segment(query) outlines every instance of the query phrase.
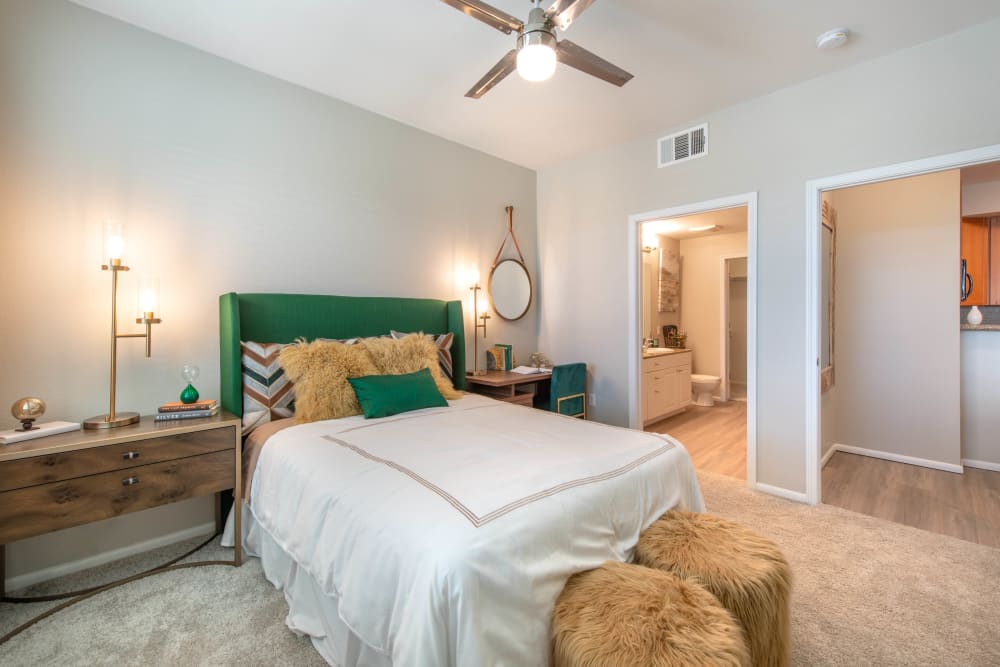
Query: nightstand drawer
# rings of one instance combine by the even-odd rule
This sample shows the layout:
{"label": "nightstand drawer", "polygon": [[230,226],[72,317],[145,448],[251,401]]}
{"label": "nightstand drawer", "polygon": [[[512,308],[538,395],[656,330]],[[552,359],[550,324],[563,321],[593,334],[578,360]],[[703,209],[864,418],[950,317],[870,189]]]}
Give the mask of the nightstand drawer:
{"label": "nightstand drawer", "polygon": [[229,427],[161,436],[132,442],[64,452],[21,459],[0,463],[0,491],[5,491],[123,469],[234,448],[236,435],[235,427]]}
{"label": "nightstand drawer", "polygon": [[[234,487],[235,473],[235,448],[227,450],[83,477],[0,493],[0,544],[54,531],[59,529],[108,518]],[[233,435],[232,430],[219,428],[219,433]],[[206,434],[198,432],[199,439]]]}

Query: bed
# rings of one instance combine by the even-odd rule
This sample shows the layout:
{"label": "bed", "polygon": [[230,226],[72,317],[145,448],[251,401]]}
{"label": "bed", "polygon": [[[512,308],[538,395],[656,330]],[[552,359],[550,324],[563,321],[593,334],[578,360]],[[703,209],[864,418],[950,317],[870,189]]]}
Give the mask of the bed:
{"label": "bed", "polygon": [[[544,665],[549,663],[549,616],[562,586],[571,574],[596,567],[606,560],[629,560],[640,531],[671,507],[704,510],[688,452],[672,438],[579,420],[471,394],[449,404],[367,421],[362,415],[277,428],[258,451],[247,502],[235,505],[242,515],[245,552],[260,558],[266,578],[284,593],[289,606],[286,623],[293,632],[307,635],[322,656],[333,665]],[[290,342],[300,336],[310,339],[385,335],[389,330],[452,333],[455,388],[464,388],[465,345],[461,302],[422,299],[231,293],[220,297],[221,396],[224,408],[241,415],[240,341]],[[231,516],[223,544],[234,544]]]}

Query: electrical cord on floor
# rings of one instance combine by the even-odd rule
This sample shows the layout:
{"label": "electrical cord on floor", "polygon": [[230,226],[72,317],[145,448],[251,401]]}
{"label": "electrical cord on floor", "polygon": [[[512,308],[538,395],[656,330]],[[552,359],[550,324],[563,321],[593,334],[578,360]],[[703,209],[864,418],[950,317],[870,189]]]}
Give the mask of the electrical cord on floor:
{"label": "electrical cord on floor", "polygon": [[146,577],[165,572],[188,568],[211,565],[235,565],[233,561],[216,560],[177,564],[178,562],[192,555],[212,542],[220,533],[215,533],[206,540],[189,551],[166,562],[137,574],[102,585],[70,592],[43,596],[21,597],[1,597],[0,602],[19,604],[66,600],[20,625],[0,638],[0,645],[42,620],[60,611],[108,590]]}

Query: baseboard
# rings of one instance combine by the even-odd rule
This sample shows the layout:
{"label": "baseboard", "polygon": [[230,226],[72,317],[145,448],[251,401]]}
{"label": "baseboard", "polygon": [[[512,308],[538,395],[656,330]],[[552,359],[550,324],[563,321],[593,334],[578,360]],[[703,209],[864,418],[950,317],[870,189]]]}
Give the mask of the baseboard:
{"label": "baseboard", "polygon": [[797,492],[782,488],[758,482],[753,488],[758,491],[786,499],[806,504],[809,504],[808,498],[806,494],[801,492]]}
{"label": "baseboard", "polygon": [[820,468],[823,469],[827,464],[832,457],[838,451],[838,446],[834,443],[827,451],[823,456],[820,462]]}
{"label": "baseboard", "polygon": [[990,462],[966,459],[962,459],[963,466],[980,469],[1000,472],[1000,463],[994,463]]}
{"label": "baseboard", "polygon": [[6,580],[6,591],[13,591],[62,576],[80,571],[195,537],[207,536],[215,531],[216,527],[213,521],[116,549],[111,550],[81,559],[22,574]]}
{"label": "baseboard", "polygon": [[945,471],[960,474],[963,472],[963,466],[959,465],[887,452],[862,448],[841,444],[834,444],[830,449],[833,450],[896,462]]}

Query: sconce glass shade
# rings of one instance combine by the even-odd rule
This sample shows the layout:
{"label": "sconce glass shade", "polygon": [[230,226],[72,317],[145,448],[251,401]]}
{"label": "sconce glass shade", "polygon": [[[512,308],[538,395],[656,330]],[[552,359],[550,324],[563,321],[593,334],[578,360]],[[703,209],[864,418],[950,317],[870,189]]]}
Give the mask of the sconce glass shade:
{"label": "sconce glass shade", "polygon": [[125,251],[125,237],[123,225],[119,222],[112,220],[107,220],[104,225],[103,238],[103,262],[110,266],[122,264]]}
{"label": "sconce glass shade", "polygon": [[143,277],[138,281],[137,304],[138,312],[136,317],[140,319],[150,317],[152,313],[159,313],[160,309],[159,288],[159,280],[154,277]]}
{"label": "sconce glass shade", "polygon": [[657,248],[659,244],[658,235],[652,230],[644,227],[642,231],[642,246],[644,250],[651,251]]}

